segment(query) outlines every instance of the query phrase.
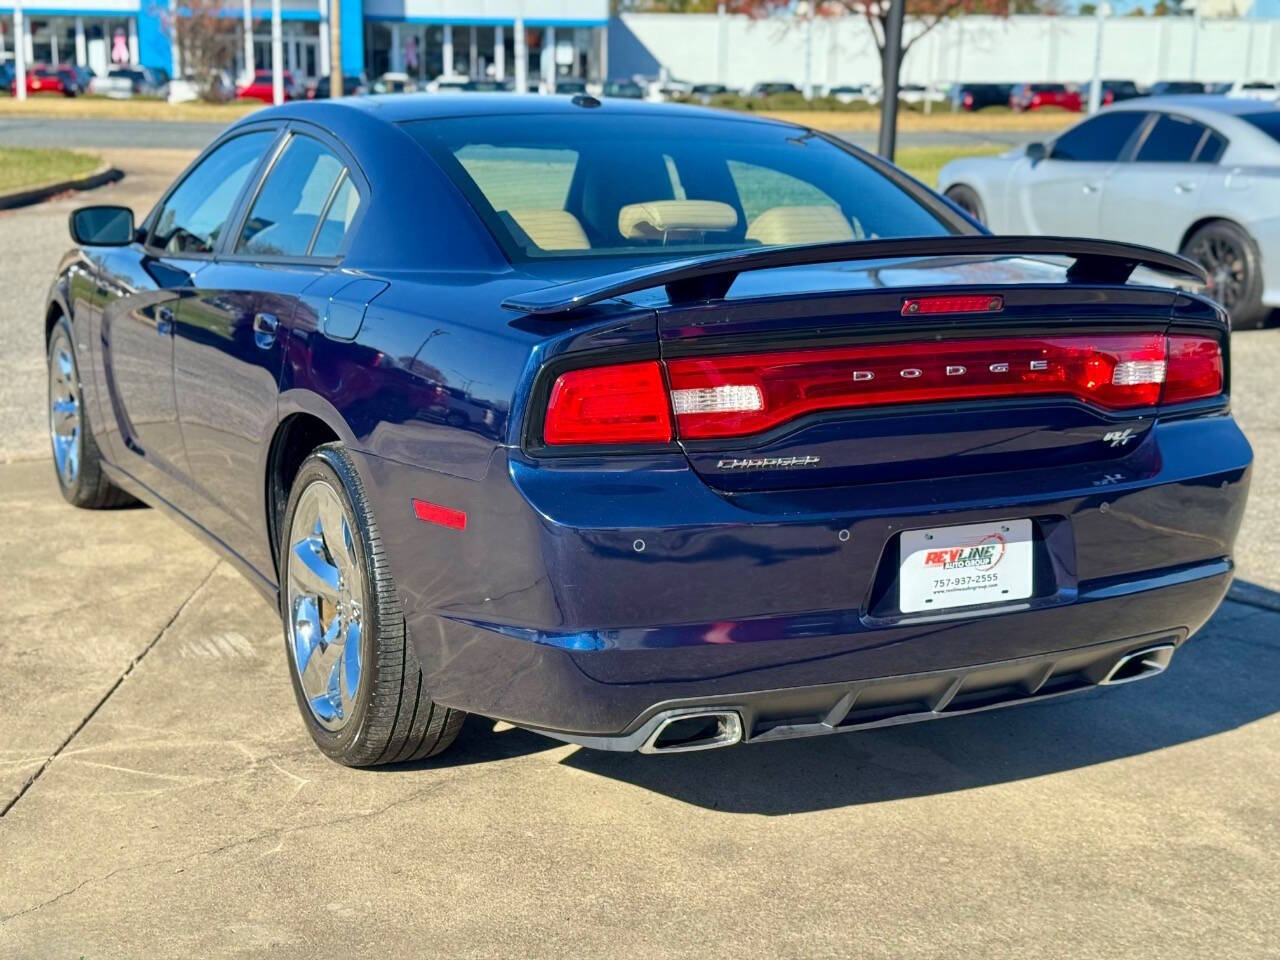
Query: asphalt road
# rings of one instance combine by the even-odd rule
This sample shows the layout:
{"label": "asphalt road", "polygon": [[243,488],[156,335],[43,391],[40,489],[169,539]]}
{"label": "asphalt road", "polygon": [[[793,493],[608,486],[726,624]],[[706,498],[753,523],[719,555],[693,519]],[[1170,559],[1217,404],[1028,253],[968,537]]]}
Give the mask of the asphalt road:
{"label": "asphalt road", "polygon": [[[1160,679],[1036,706],[872,732],[682,756],[648,757],[590,752],[472,717],[454,750],[436,762],[368,773],[338,768],[315,751],[295,714],[277,616],[224,562],[154,510],[75,511],[60,500],[44,453],[39,305],[65,237],[65,215],[81,197],[0,216],[0,500],[0,606],[9,627],[0,637],[0,810],[0,913],[0,957],[771,957],[1264,958],[1280,954],[1280,685],[1280,413],[1272,399],[1280,330],[1235,335],[1234,406],[1257,450],[1253,497],[1238,553],[1243,602],[1230,600]],[[92,199],[145,203],[167,176],[155,154],[119,154],[131,176]]]}

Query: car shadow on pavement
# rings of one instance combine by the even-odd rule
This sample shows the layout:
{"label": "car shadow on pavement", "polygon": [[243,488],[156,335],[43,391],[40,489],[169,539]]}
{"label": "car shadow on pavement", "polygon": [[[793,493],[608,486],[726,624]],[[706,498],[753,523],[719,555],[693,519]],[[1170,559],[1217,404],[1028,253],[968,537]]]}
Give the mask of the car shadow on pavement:
{"label": "car shadow on pavement", "polygon": [[735,813],[782,815],[957,791],[1065,771],[1158,750],[1222,733],[1280,711],[1280,593],[1246,584],[1252,603],[1225,603],[1209,624],[1177,653],[1168,672],[1153,679],[1034,704],[930,722],[792,741],[665,756],[619,754],[579,749],[563,760],[566,765],[658,792],[701,807]]}

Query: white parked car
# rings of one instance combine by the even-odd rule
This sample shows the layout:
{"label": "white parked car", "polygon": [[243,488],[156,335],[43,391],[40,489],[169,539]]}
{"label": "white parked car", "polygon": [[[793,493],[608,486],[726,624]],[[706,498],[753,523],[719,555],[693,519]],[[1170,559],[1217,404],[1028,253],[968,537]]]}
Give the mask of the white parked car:
{"label": "white parked car", "polygon": [[873,103],[879,102],[880,96],[879,89],[871,84],[834,85],[827,90],[827,96],[833,98],[843,104],[851,104],[856,102]]}
{"label": "white parked car", "polygon": [[1238,81],[1227,88],[1226,95],[1233,98],[1244,98],[1273,103],[1280,99],[1280,85],[1267,81]]}
{"label": "white parked car", "polygon": [[999,156],[963,158],[947,164],[940,173],[939,190],[997,233],[1092,237],[1133,242],[1180,253],[1203,264],[1210,276],[1213,296],[1229,309],[1236,327],[1260,326],[1280,303],[1280,110],[1250,99],[1200,95],[1129,100],[1106,108],[1044,144],[1034,143]]}

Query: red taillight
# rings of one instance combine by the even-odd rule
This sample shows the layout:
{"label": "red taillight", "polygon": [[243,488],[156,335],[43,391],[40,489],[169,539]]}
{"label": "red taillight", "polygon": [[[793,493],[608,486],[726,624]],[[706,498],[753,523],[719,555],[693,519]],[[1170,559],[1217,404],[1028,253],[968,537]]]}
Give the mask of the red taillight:
{"label": "red taillight", "polygon": [[570,371],[560,376],[552,386],[544,426],[544,441],[550,445],[664,443],[673,440],[668,396],[658,360],[638,362]]}
{"label": "red taillight", "polygon": [[680,437],[690,439],[737,436],[763,431],[809,413],[874,406],[1002,397],[1068,395],[1112,410],[1156,405],[1164,377],[1165,353],[1163,337],[1153,334],[1091,336],[1000,339],[860,346],[723,357],[677,359],[667,362]]}
{"label": "red taillight", "polygon": [[904,300],[900,311],[903,316],[927,314],[989,312],[1000,312],[1003,308],[1003,300],[1001,296],[979,295],[966,295],[956,296],[943,295],[917,298],[908,298]]}
{"label": "red taillight", "polygon": [[1168,339],[1168,365],[1162,401],[1167,404],[1214,397],[1222,392],[1224,384],[1223,360],[1219,343],[1215,339],[1189,335],[1171,335]]}
{"label": "red taillight", "polygon": [[[1217,396],[1223,389],[1223,364],[1219,343],[1211,338],[1150,333],[1020,337],[868,345],[723,356],[677,358],[665,361],[670,387],[669,397],[658,360],[571,371],[558,377],[552,389],[543,431],[547,444],[669,443],[675,435],[688,441],[758,434],[811,413],[882,406],[1017,397],[1071,397],[1104,409],[1127,410]],[[669,410],[675,413],[674,432]]]}
{"label": "red taillight", "polygon": [[967,108],[972,108],[974,101],[973,95],[970,93],[965,93],[963,99],[964,106]]}

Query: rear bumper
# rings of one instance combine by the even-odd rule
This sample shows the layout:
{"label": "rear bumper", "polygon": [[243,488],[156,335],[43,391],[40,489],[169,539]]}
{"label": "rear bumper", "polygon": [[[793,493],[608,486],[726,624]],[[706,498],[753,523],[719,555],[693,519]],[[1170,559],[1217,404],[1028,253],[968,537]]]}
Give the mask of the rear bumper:
{"label": "rear bumper", "polygon": [[[408,627],[434,699],[445,704],[573,739],[629,737],[660,712],[674,706],[745,705],[746,739],[763,739],[769,730],[822,723],[849,691],[891,679],[954,678],[984,669],[952,692],[953,707],[941,710],[935,684],[908,714],[955,713],[1011,663],[1041,665],[1087,649],[1100,655],[1078,679],[1157,636],[1181,643],[1211,616],[1231,583],[1231,554],[1247,494],[1251,451],[1230,416],[1159,424],[1129,457],[1066,473],[1054,470],[802,492],[724,497],[707,488],[682,457],[665,456],[621,471],[602,461],[547,468],[498,449],[484,479],[465,480],[362,454],[361,469],[403,599]],[[931,620],[899,614],[875,580],[902,529],[1030,517],[1044,534],[1042,556],[1052,570],[1048,589],[1019,604]],[[415,497],[467,512],[466,530],[445,529],[413,520],[409,502]],[[1017,677],[1018,699],[1053,692],[1057,669],[1035,688],[1031,673]],[[832,727],[860,726],[848,717]]]}
{"label": "rear bumper", "polygon": [[[735,697],[693,699],[656,704],[620,736],[598,736],[539,731],[554,738],[606,751],[683,752],[749,742],[770,742],[916,722],[1041,701],[1106,685],[1145,679],[1163,673],[1184,637],[1180,634],[1157,635],[992,664],[918,674],[750,693]],[[714,733],[690,739],[664,739],[677,723],[723,717]]]}

